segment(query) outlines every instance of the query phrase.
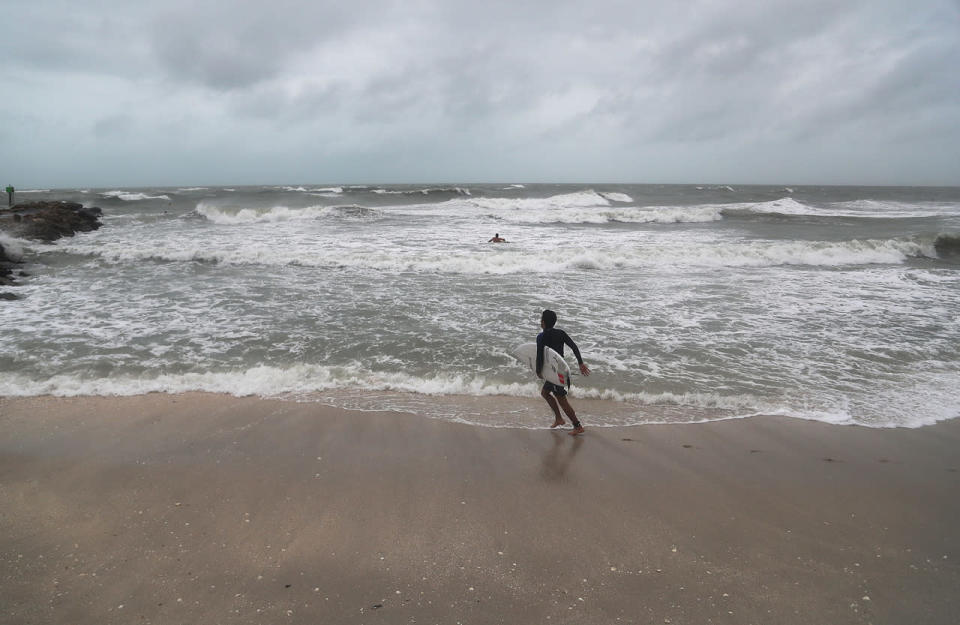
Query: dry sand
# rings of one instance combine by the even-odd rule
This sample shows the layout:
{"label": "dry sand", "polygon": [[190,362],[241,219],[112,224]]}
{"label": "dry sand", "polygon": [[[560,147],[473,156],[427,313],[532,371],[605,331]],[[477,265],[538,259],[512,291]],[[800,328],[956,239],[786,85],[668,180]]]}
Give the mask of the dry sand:
{"label": "dry sand", "polygon": [[[645,623],[896,624],[957,623],[960,606],[960,420],[914,430],[874,430],[771,417],[693,425],[593,428],[577,439],[549,430],[492,429],[437,421],[407,414],[349,412],[311,404],[199,394],[176,396],[156,394],[132,398],[0,399],[0,622],[21,624],[190,623],[464,623]],[[589,411],[578,405],[589,429]]]}

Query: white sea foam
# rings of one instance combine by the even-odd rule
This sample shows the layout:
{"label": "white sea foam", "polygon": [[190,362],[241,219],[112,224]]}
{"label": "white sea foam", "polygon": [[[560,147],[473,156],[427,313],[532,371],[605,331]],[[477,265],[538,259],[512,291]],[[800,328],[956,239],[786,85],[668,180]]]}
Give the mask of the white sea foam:
{"label": "white sea foam", "polygon": [[107,198],[116,198],[125,201],[130,201],[153,200],[157,199],[170,201],[170,197],[166,195],[151,196],[144,193],[135,193],[119,190],[103,192],[100,195]]}
{"label": "white sea foam", "polygon": [[822,214],[822,212],[790,197],[786,197],[773,201],[746,205],[750,211],[758,213],[773,213],[787,215],[809,215]]}
{"label": "white sea foam", "polygon": [[827,217],[885,218],[890,219],[936,217],[943,216],[960,216],[960,204],[949,202],[916,202],[912,203],[887,201],[861,200],[831,203],[824,206],[815,206],[803,203],[791,197],[785,197],[780,199],[766,202],[731,204],[723,206],[727,210],[734,211],[741,210],[754,213],[766,214],[803,215]]}
{"label": "white sea foam", "polygon": [[430,188],[420,189],[418,192],[425,195],[429,195],[431,193],[454,193],[468,196],[472,195],[471,189],[464,187],[438,187],[436,188]]}
{"label": "white sea foam", "polygon": [[[471,199],[466,203],[478,208],[496,211],[516,211],[545,210],[610,206],[610,201],[592,190],[556,195],[544,198],[488,198],[480,197]],[[458,202],[457,199],[450,202]]]}
{"label": "white sea foam", "polygon": [[905,202],[862,200],[831,204],[826,211],[839,216],[851,216],[889,218],[917,218],[947,216],[960,216],[960,203],[948,202]]}
{"label": "white sea foam", "polygon": [[14,261],[19,261],[23,259],[24,255],[24,245],[26,242],[20,239],[15,238],[1,231],[0,232],[0,247],[2,247],[7,257]]}
{"label": "white sea foam", "polygon": [[382,211],[354,205],[348,206],[325,206],[319,205],[294,208],[281,206],[250,208],[223,207],[203,202],[199,202],[194,212],[215,224],[224,225],[279,222],[295,220],[309,220],[330,217],[372,218],[380,215]]}
{"label": "white sea foam", "polygon": [[899,264],[911,257],[937,257],[931,243],[927,244],[915,240],[893,239],[889,240],[857,240],[838,242],[806,242],[802,241],[757,243],[738,245],[719,245],[707,262],[718,261],[721,266],[766,266],[789,265],[834,266],[877,264]]}
{"label": "white sea foam", "polygon": [[635,223],[691,223],[717,221],[723,219],[723,211],[729,205],[658,206],[630,207],[611,205],[612,200],[622,205],[633,200],[624,194],[599,193],[589,190],[540,198],[472,198],[468,200],[456,199],[433,205],[413,207],[404,207],[404,211],[449,215],[463,214],[465,209],[472,211],[481,210],[484,214],[509,223],[522,224],[539,224],[562,223],[572,224]]}
{"label": "white sea foam", "polygon": [[510,223],[520,224],[561,223],[567,224],[646,223],[670,224],[675,223],[701,223],[722,220],[724,207],[719,205],[699,205],[701,206],[659,207],[574,207],[547,209],[533,209],[521,211],[501,211],[492,214],[498,219]]}
{"label": "white sea foam", "polygon": [[443,375],[432,378],[420,378],[400,372],[372,372],[356,364],[336,367],[303,364],[286,368],[259,366],[240,371],[175,374],[163,374],[152,376],[119,375],[101,378],[88,378],[72,375],[58,375],[42,380],[35,380],[16,374],[0,377],[0,396],[30,396],[43,395],[66,396],[99,395],[131,396],[152,392],[177,393],[195,391],[224,393],[240,396],[275,396],[297,393],[301,394],[335,389],[354,388],[369,390],[407,392],[429,395],[465,394],[472,395],[530,395],[536,391],[536,385],[493,381],[477,378],[468,379],[459,375]]}
{"label": "white sea foam", "polygon": [[[837,266],[877,264],[900,264],[912,257],[938,258],[932,240],[901,239],[830,242],[757,242],[710,244],[689,243],[667,247],[655,244],[625,244],[603,247],[579,247],[527,246],[516,243],[494,249],[484,246],[470,246],[454,250],[429,247],[342,245],[334,242],[318,247],[311,238],[303,247],[291,244],[279,248],[271,241],[229,239],[221,245],[209,240],[194,242],[184,240],[173,246],[161,241],[145,241],[133,246],[124,240],[86,238],[60,241],[50,249],[98,257],[118,263],[136,260],[197,261],[240,265],[253,264],[278,266],[287,265],[334,268],[354,268],[391,272],[416,272],[503,275],[521,273],[551,273],[572,270],[604,271],[628,268],[679,267],[723,268],[736,267],[766,267],[786,265]],[[231,217],[214,212],[217,223],[234,224],[307,218],[332,214],[333,207],[322,207],[312,211],[271,211],[265,215],[243,211]]]}
{"label": "white sea foam", "polygon": [[384,195],[425,195],[445,193],[450,193],[467,196],[472,195],[471,189],[463,187],[430,187],[421,189],[407,190],[391,190],[379,188],[373,190],[373,193]]}
{"label": "white sea foam", "polygon": [[[383,207],[394,213],[425,216],[472,218],[490,216],[515,223],[545,223],[566,221],[575,222],[581,218],[596,222],[608,221],[608,218],[591,215],[592,211],[605,208],[617,211],[622,209],[611,209],[610,201],[593,191],[585,191],[538,198],[459,197],[440,202],[431,202]],[[402,192],[382,191],[391,194]]]}
{"label": "white sea foam", "polygon": [[[49,395],[61,397],[90,396],[134,396],[153,392],[180,393],[197,391],[228,394],[236,396],[286,397],[369,410],[412,410],[424,416],[498,427],[526,427],[542,425],[542,409],[531,417],[523,410],[512,410],[491,416],[489,403],[478,420],[458,409],[472,398],[499,396],[518,398],[537,398],[539,383],[527,382],[522,383],[460,375],[441,375],[425,378],[398,372],[372,372],[357,364],[335,367],[304,364],[287,367],[258,366],[239,371],[149,375],[137,376],[128,374],[97,378],[60,374],[38,381],[17,373],[0,377],[0,396],[20,397]],[[853,417],[843,407],[826,409],[762,399],[748,395],[725,396],[717,393],[623,393],[615,390],[579,386],[576,390],[577,399],[610,402],[605,406],[592,406],[589,424],[596,427],[678,422],[683,423],[760,415],[780,415],[844,425],[857,424],[872,427],[919,427],[957,416],[954,404],[943,404],[941,409],[929,411],[929,397],[904,398],[901,393],[894,398],[899,408],[882,419],[875,415],[865,418]],[[941,393],[935,399],[953,402],[956,393]],[[711,415],[697,419],[696,414]]]}

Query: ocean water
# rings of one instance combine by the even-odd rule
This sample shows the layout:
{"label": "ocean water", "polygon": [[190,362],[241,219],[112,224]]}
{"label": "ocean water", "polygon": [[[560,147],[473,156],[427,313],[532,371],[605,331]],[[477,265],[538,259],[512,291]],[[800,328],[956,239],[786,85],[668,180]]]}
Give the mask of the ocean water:
{"label": "ocean water", "polygon": [[[20,241],[31,276],[17,291],[23,299],[0,303],[0,395],[124,395],[195,390],[296,399],[351,408],[409,410],[430,417],[503,427],[542,427],[551,421],[535,381],[510,354],[515,345],[535,339],[543,307],[557,311],[560,326],[576,340],[594,375],[574,378],[573,402],[587,426],[693,421],[771,414],[874,427],[916,427],[960,416],[960,189],[760,186],[581,185],[339,186],[338,185],[48,190],[17,194],[19,200],[65,199],[104,209],[102,229],[49,244]],[[486,243],[497,232],[509,243]]]}

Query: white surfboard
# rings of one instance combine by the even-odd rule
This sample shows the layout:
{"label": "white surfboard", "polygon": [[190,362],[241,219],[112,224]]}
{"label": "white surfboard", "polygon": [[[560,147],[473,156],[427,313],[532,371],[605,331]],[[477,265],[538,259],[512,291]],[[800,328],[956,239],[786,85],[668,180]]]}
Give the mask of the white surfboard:
{"label": "white surfboard", "polygon": [[[561,386],[570,387],[570,370],[569,366],[562,356],[551,348],[544,346],[544,362],[541,373],[545,380]],[[515,348],[513,353],[520,361],[528,365],[531,371],[536,372],[537,346],[535,342],[521,344]]]}

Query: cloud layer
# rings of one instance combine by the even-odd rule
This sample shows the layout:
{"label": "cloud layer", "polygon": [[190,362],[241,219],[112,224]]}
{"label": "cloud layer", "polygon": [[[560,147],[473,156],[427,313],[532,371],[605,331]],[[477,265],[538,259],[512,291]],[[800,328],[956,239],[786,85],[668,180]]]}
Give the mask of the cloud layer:
{"label": "cloud layer", "polygon": [[11,2],[5,22],[18,25],[0,41],[0,73],[8,95],[1,100],[0,172],[18,186],[67,186],[309,182],[508,181],[748,182],[896,184],[960,184],[960,5],[949,0],[835,2],[826,0],[651,2],[628,1],[562,2],[367,1],[351,8],[339,1],[158,2]]}

